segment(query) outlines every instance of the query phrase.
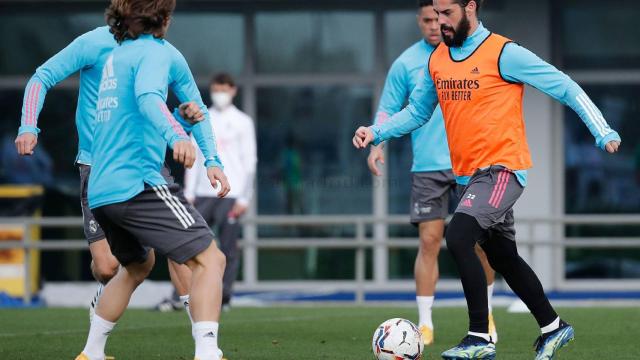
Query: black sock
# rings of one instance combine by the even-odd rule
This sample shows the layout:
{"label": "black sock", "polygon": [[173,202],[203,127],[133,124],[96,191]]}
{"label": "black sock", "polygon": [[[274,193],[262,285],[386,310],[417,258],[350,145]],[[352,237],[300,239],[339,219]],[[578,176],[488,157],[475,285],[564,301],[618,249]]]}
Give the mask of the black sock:
{"label": "black sock", "polygon": [[447,246],[455,261],[459,272],[468,308],[469,316],[469,331],[488,334],[488,302],[486,276],[479,259],[474,250],[475,245],[478,241],[487,236],[487,231],[481,228],[477,221],[473,217],[466,214],[455,213],[447,229],[446,236]]}

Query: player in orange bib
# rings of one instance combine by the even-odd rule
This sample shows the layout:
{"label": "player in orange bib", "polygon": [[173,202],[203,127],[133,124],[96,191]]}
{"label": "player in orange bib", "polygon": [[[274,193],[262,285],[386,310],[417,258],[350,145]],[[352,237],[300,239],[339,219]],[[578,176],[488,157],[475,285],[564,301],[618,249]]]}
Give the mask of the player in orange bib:
{"label": "player in orange bib", "polygon": [[610,153],[616,153],[621,141],[619,134],[609,127],[602,114],[580,87],[565,74],[510,40],[487,30],[477,18],[482,0],[433,0],[444,41],[434,51],[428,60],[424,79],[412,93],[407,107],[384,123],[358,129],[353,140],[354,146],[361,148],[410,133],[427,122],[439,103],[442,109],[454,173],[458,184],[466,186],[446,234],[447,246],[457,264],[468,306],[470,323],[468,333],[458,345],[442,354],[443,359],[494,359],[496,354],[495,346],[488,332],[486,284],[485,274],[473,249],[477,242],[482,246],[493,269],[500,273],[511,288],[528,307],[540,326],[541,334],[535,344],[536,360],[552,359],[557,351],[574,338],[574,329],[561,320],[551,305],[535,273],[518,254],[515,239],[513,207],[527,183],[527,171],[532,165],[526,134],[522,105],[525,83],[532,86],[570,107],[577,113],[595,138],[597,146]]}

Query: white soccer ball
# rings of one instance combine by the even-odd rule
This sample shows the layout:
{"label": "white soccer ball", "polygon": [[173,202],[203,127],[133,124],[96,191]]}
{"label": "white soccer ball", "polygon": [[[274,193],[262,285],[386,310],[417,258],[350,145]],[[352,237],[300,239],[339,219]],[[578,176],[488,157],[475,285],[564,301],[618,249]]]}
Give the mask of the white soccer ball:
{"label": "white soccer ball", "polygon": [[421,360],[422,354],[424,347],[419,329],[411,322],[407,320],[399,318],[395,318],[386,321],[379,326],[374,333],[372,343],[373,353],[378,360]]}

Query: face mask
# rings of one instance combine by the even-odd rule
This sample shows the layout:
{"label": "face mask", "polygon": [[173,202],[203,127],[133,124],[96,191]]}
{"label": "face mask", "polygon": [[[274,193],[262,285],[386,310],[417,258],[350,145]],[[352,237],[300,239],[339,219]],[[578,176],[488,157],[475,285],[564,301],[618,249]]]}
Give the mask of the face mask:
{"label": "face mask", "polygon": [[211,99],[213,104],[216,108],[221,110],[227,108],[232,102],[232,98],[230,94],[226,92],[214,92],[212,93],[211,94]]}

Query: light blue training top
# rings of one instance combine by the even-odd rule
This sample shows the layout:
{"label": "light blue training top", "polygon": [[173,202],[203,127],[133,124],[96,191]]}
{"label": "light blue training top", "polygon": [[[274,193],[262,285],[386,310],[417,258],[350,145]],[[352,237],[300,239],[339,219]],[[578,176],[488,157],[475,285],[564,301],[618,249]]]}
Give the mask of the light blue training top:
{"label": "light blue training top", "polygon": [[91,208],[127,201],[143,191],[146,185],[155,186],[168,184],[160,172],[164,164],[167,145],[172,148],[177,141],[191,141],[183,128],[169,111],[166,105],[167,92],[176,51],[165,41],[147,33],[134,40],[125,40],[120,46],[115,48],[105,63],[100,84],[96,111],[94,135],[92,144],[93,158],[92,170],[89,178],[88,199]]}
{"label": "light blue training top", "polygon": [[[427,61],[435,48],[424,40],[420,40],[402,53],[394,62],[389,71],[381,97],[379,106],[374,123],[379,124],[389,120],[393,115],[402,110],[411,93],[418,83],[422,82]],[[447,170],[452,168],[443,117],[440,107],[438,105],[430,120],[423,126],[411,132],[413,157],[412,172],[421,172]]]}
{"label": "light blue training top", "polygon": [[[40,131],[37,126],[38,118],[48,91],[58,83],[75,73],[80,72],[79,94],[76,112],[76,125],[78,133],[79,147],[76,163],[91,165],[93,161],[92,156],[92,147],[94,120],[98,95],[98,89],[104,64],[108,56],[118,44],[107,26],[101,26],[80,36],[38,68],[28,83],[25,90],[19,135],[28,132],[37,135]],[[207,108],[204,104],[196,84],[186,61],[180,52],[167,42],[167,47],[171,50],[172,62],[170,88],[181,102],[195,101],[205,115],[205,120],[192,127],[193,134],[206,159],[206,167],[221,166],[217,153],[216,146]]]}
{"label": "light blue training top", "polygon": [[[504,48],[499,61],[501,75],[506,80],[530,85],[573,109],[581,119],[594,137],[596,146],[604,150],[607,143],[611,141],[621,141],[620,135],[608,125],[600,111],[577,83],[553,66],[547,63],[528,50],[515,43],[509,43]],[[409,105],[386,122],[382,124],[376,124],[371,127],[375,136],[374,144],[396,137],[400,137],[410,133],[427,123],[433,114],[438,103],[437,93],[431,76],[424,76],[423,80],[410,95]],[[471,36],[465,40],[462,46],[458,48],[450,48],[450,53],[454,60],[461,61],[471,55],[491,33],[484,27],[481,23]],[[514,169],[518,178],[523,187],[527,185],[527,169]],[[455,179],[459,184],[466,185],[471,177],[460,176]],[[424,71],[428,73],[428,63]]]}

